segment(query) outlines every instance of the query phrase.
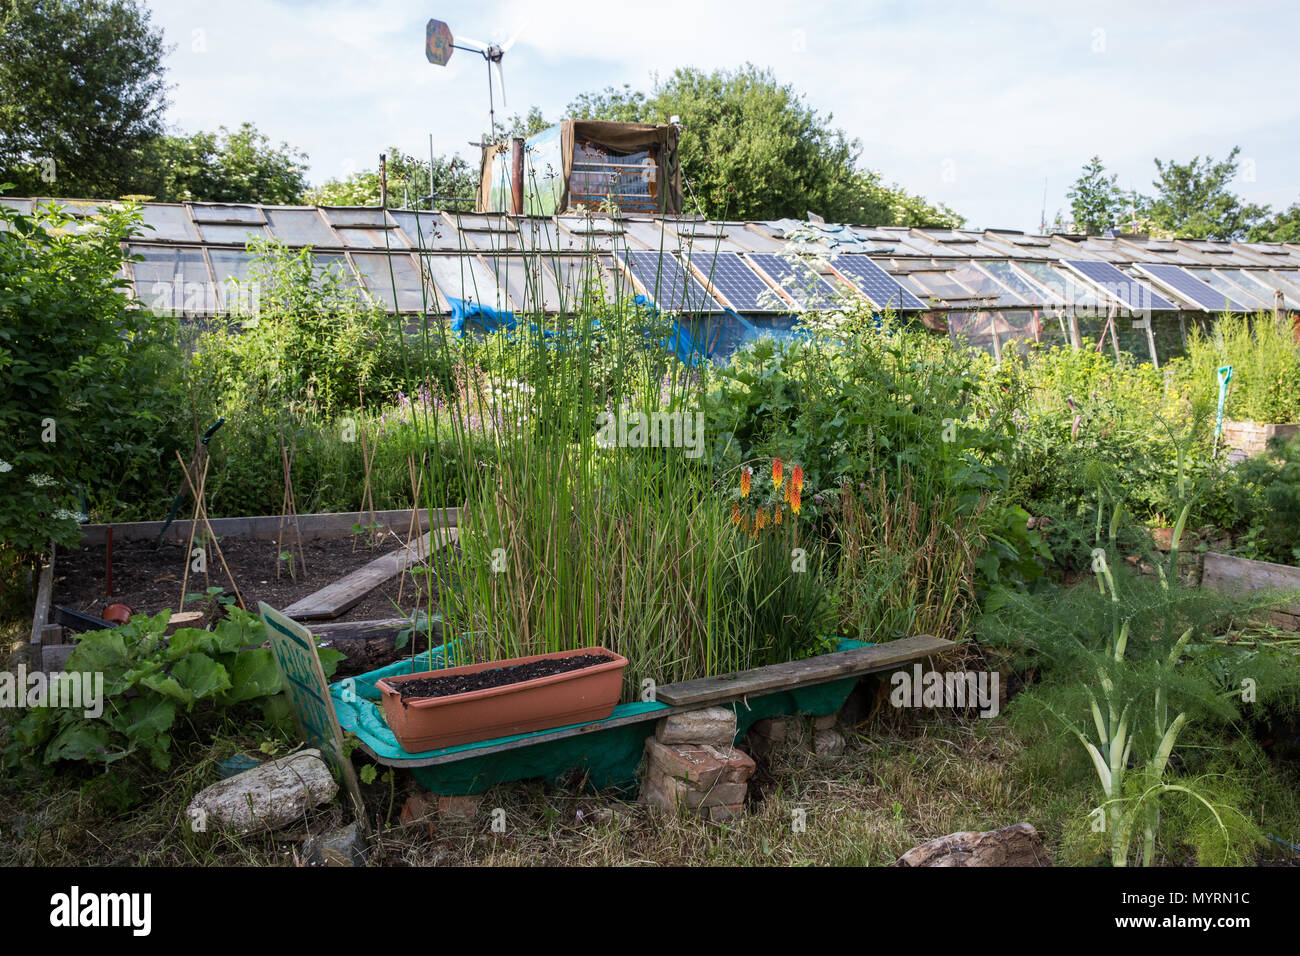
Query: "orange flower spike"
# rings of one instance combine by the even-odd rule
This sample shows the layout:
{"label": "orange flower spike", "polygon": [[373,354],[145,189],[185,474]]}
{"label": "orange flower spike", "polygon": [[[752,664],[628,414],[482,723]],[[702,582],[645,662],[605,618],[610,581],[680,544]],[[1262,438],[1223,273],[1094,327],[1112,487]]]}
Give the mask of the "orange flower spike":
{"label": "orange flower spike", "polygon": [[799,465],[794,465],[792,471],[791,482],[796,492],[801,492],[803,484],[803,468]]}
{"label": "orange flower spike", "polygon": [[773,508],[773,518],[774,524],[778,526],[783,523],[783,510],[779,504]]}
{"label": "orange flower spike", "polygon": [[734,501],[731,514],[731,522],[734,526],[740,524],[742,516],[739,503]]}
{"label": "orange flower spike", "polygon": [[742,498],[747,497],[751,491],[752,469],[748,465],[742,469],[740,483]]}
{"label": "orange flower spike", "polygon": [[792,490],[790,503],[792,512],[795,516],[800,513],[801,505],[801,491],[796,487]]}
{"label": "orange flower spike", "polygon": [[776,490],[780,490],[783,482],[783,462],[779,457],[773,459],[772,468],[772,476],[773,484]]}
{"label": "orange flower spike", "polygon": [[791,499],[791,494],[793,487],[793,482],[792,482],[785,485],[783,496],[786,503],[788,504]]}
{"label": "orange flower spike", "polygon": [[758,510],[756,515],[755,526],[757,530],[761,530],[766,527],[767,521],[767,514],[764,508],[760,507]]}
{"label": "orange flower spike", "polygon": [[742,531],[749,531],[750,523],[749,515],[745,513],[742,513],[739,521],[740,527]]}

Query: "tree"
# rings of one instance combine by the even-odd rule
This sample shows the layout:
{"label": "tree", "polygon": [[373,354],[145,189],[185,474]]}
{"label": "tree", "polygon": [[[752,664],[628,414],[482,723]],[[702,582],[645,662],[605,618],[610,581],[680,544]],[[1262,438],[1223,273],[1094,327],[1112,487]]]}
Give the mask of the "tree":
{"label": "tree", "polygon": [[711,218],[760,219],[803,218],[811,211],[831,221],[882,224],[958,225],[962,220],[951,211],[882,184],[878,174],[857,167],[862,145],[831,125],[832,117],[813,110],[792,86],[779,84],[771,72],[748,64],[736,70],[705,73],[695,68],[680,68],[663,84],[656,80],[649,95],[627,87],[582,94],[569,105],[568,114],[574,118],[665,123],[677,115],[683,127],[679,148],[689,210],[697,208]]}
{"label": "tree", "polygon": [[1252,241],[1281,242],[1300,243],[1300,203],[1295,203],[1285,210],[1279,212],[1270,218],[1256,225],[1250,232],[1248,238]]}
{"label": "tree", "polygon": [[[416,207],[429,194],[430,178],[430,163],[391,146],[387,153],[388,200],[391,207]],[[433,193],[441,199],[434,204],[439,208],[472,211],[479,181],[478,172],[459,156],[433,158]],[[377,168],[353,174],[345,179],[328,181],[306,192],[304,202],[317,205],[378,205],[380,200],[380,176]],[[453,203],[445,201],[447,197],[461,198],[469,202]]]}
{"label": "tree", "polygon": [[1216,163],[1208,156],[1202,161],[1196,156],[1187,164],[1155,160],[1159,176],[1154,182],[1158,194],[1147,209],[1152,222],[1176,238],[1240,239],[1269,214],[1269,207],[1245,203],[1227,188],[1237,173],[1239,147],[1234,147],[1224,161]]}
{"label": "tree", "polygon": [[113,198],[131,191],[142,149],[162,132],[161,116],[166,104],[162,61],[165,54],[162,33],[152,28],[149,14],[137,0],[0,0],[0,167],[0,181],[12,182],[19,194]]}
{"label": "tree", "polygon": [[1098,235],[1118,225],[1123,216],[1125,205],[1124,194],[1117,184],[1118,177],[1114,175],[1107,177],[1104,165],[1099,156],[1094,155],[1083,169],[1081,174],[1067,194],[1070,199],[1075,231],[1086,234]]}
{"label": "tree", "polygon": [[307,187],[305,154],[283,142],[277,147],[251,123],[243,123],[235,132],[221,126],[218,133],[201,132],[188,136],[161,136],[147,147],[145,166],[135,186],[140,192],[163,202],[195,201],[300,204]]}
{"label": "tree", "polygon": [[505,139],[520,138],[526,138],[546,129],[555,124],[546,119],[539,108],[535,106],[530,108],[525,117],[515,113],[510,119],[505,134]]}

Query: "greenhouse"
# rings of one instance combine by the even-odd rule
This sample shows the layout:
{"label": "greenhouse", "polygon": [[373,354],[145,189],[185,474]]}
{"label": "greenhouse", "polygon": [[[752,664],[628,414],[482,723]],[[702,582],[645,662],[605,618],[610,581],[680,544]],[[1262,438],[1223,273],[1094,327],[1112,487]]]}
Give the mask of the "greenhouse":
{"label": "greenhouse", "polygon": [[[542,216],[348,207],[144,203],[145,232],[127,245],[123,271],[139,301],[193,319],[232,314],[254,305],[249,241],[269,238],[294,249],[309,247],[320,269],[340,269],[391,313],[467,318],[491,329],[502,314],[565,313],[584,291],[596,290],[608,301],[638,300],[688,322],[707,354],[718,359],[756,335],[791,334],[800,314],[860,299],[879,311],[892,310],[995,355],[1031,343],[1082,345],[1084,341],[1155,363],[1181,353],[1189,327],[1220,313],[1300,310],[1300,244],[1166,239],[1124,234],[1102,236],[840,225],[812,221],[716,222],[698,218],[600,213]],[[49,201],[81,217],[92,217],[101,202],[5,198],[0,202],[25,214]]]}

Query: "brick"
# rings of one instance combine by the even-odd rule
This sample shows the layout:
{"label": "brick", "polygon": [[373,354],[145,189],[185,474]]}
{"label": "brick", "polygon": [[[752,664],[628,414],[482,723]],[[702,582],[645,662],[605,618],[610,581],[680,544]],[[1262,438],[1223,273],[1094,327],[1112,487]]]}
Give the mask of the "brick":
{"label": "brick", "polygon": [[705,789],[719,783],[743,783],[751,777],[756,768],[753,760],[747,755],[733,747],[695,746],[682,744],[666,745],[652,738],[645,742],[649,769],[685,781],[695,789]]}
{"label": "brick", "polygon": [[818,731],[823,730],[833,729],[837,726],[838,720],[838,714],[829,714],[831,715],[817,716],[813,718],[813,729]]}
{"label": "brick", "polygon": [[787,734],[787,724],[785,720],[780,718],[764,718],[754,723],[750,729],[750,733],[763,737],[774,743],[784,742]]}
{"label": "brick", "polygon": [[661,808],[667,811],[675,811],[683,799],[687,786],[681,781],[657,772],[648,772],[640,784],[638,799],[640,803]]}
{"label": "brick", "polygon": [[685,802],[691,809],[709,808],[720,805],[733,806],[744,802],[748,786],[745,782],[744,783],[718,784],[706,790],[687,789],[685,793]]}
{"label": "brick", "polygon": [[483,799],[483,795],[467,795],[463,796],[438,796],[437,801],[438,812],[440,816],[468,821],[472,821],[476,817]]}
{"label": "brick", "polygon": [[654,736],[662,744],[711,744],[717,746],[730,747],[734,742],[737,728],[734,709],[715,706],[668,716],[659,721]]}

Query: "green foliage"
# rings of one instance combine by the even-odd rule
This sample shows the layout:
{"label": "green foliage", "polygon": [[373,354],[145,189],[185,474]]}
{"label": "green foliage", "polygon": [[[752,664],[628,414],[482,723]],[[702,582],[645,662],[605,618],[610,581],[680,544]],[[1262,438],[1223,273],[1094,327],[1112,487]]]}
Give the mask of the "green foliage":
{"label": "green foliage", "polygon": [[1294,243],[1300,241],[1300,203],[1295,203],[1286,209],[1278,212],[1271,217],[1255,225],[1247,236],[1250,241],[1281,242]]}
{"label": "green foliage", "polygon": [[[478,191],[478,171],[461,157],[453,155],[449,157],[435,157],[432,162],[433,192],[441,200],[434,203],[436,208],[454,211],[472,211]],[[389,147],[387,154],[388,206],[414,208],[423,204],[419,202],[430,194],[430,160],[403,153],[398,147]],[[378,167],[351,174],[343,179],[332,179],[306,192],[304,199],[307,204],[350,206],[379,206],[381,190]],[[452,203],[441,201],[449,197],[468,199],[469,203]]]}
{"label": "green foliage", "polygon": [[1249,458],[1236,466],[1237,483],[1233,486],[1234,502],[1238,514],[1246,516],[1245,532],[1236,549],[1246,557],[1300,566],[1300,441],[1287,442],[1275,437],[1265,455]]}
{"label": "green foliage", "polygon": [[116,275],[121,259],[121,242],[137,228],[138,212],[129,206],[106,206],[94,217],[79,221],[50,208],[28,217],[0,207],[0,360],[0,552],[6,565],[43,549],[49,540],[65,546],[78,540],[76,511],[87,511],[144,493],[151,485],[168,445],[157,431],[177,399],[167,380],[179,362],[172,348],[174,324],[133,307]]}
{"label": "green foliage", "polygon": [[1186,358],[1174,366],[1179,382],[1186,391],[1208,402],[1217,400],[1218,388],[1216,369],[1227,364],[1234,368],[1225,408],[1225,417],[1267,423],[1287,423],[1300,421],[1300,345],[1296,341],[1290,319],[1286,316],[1275,322],[1271,315],[1263,314],[1253,317],[1225,314],[1218,317],[1208,332],[1194,327],[1189,333]]}
{"label": "green foliage", "polygon": [[199,132],[188,136],[164,135],[152,141],[145,149],[142,169],[132,185],[136,192],[149,195],[157,202],[177,202],[186,201],[283,204],[301,204],[306,187],[307,156],[286,143],[275,146],[254,124],[246,122],[234,131],[222,126],[217,133]]}
{"label": "green foliage", "polygon": [[[204,720],[218,717],[237,705],[266,703],[283,691],[283,680],[270,650],[261,647],[267,637],[262,619],[233,607],[225,607],[225,616],[210,630],[183,627],[164,638],[171,611],[150,617],[139,616],[116,628],[83,633],[63,669],[68,675],[102,675],[102,709],[83,699],[77,707],[49,706],[29,710],[12,730],[11,739],[4,752],[4,766],[12,768],[28,758],[40,757],[46,765],[65,760],[107,765],[133,755],[147,756],[154,768],[165,769],[170,765],[174,733],[195,730]],[[319,651],[327,673],[332,673],[342,655],[328,649]]]}
{"label": "green foliage", "polygon": [[1158,177],[1154,182],[1157,191],[1147,210],[1150,220],[1163,232],[1176,237],[1226,239],[1242,239],[1269,212],[1267,207],[1244,202],[1228,188],[1237,175],[1239,147],[1234,147],[1224,161],[1216,163],[1208,156],[1202,161],[1199,156],[1184,164],[1156,159]]}
{"label": "green foliage", "polygon": [[1084,168],[1067,195],[1070,199],[1075,231],[1092,235],[1098,235],[1121,222],[1125,208],[1125,195],[1118,185],[1118,178],[1115,174],[1107,177],[1104,165],[1099,156],[1094,156]]}
{"label": "green foliage", "polygon": [[8,0],[0,9],[0,180],[16,184],[19,195],[42,196],[116,197],[133,192],[140,153],[161,131],[161,117],[166,104],[162,62],[166,53],[161,32],[153,27],[147,7],[136,0]]}
{"label": "green foliage", "polygon": [[896,187],[886,187],[875,173],[858,168],[861,144],[830,124],[833,117],[813,110],[790,84],[779,84],[772,72],[748,64],[736,70],[707,73],[695,68],[680,68],[647,95],[626,87],[581,95],[566,111],[574,118],[666,123],[676,114],[685,128],[678,143],[684,178],[690,185],[687,201],[692,210],[697,201],[704,216],[717,219],[804,219],[808,211],[820,214],[829,221],[880,224],[959,226],[964,221],[945,206],[932,206]]}

